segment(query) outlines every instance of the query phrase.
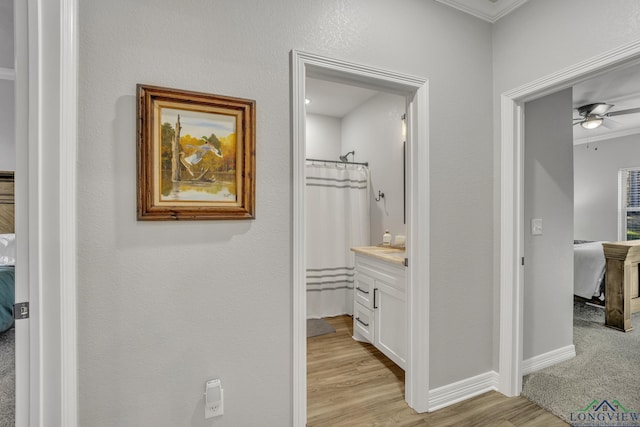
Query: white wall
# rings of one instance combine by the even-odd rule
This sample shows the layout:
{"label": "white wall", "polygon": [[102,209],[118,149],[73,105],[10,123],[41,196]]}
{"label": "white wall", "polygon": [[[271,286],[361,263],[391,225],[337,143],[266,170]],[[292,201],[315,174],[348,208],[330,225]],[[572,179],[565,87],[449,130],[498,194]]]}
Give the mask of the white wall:
{"label": "white wall", "polygon": [[621,168],[640,167],[640,135],[631,135],[593,143],[576,145],[574,149],[575,196],[574,203],[575,209],[574,238],[582,240],[599,240],[618,241],[618,173]]}
{"label": "white wall", "polygon": [[[572,311],[573,289],[573,150],[572,119],[572,90],[568,89],[525,104],[524,194],[524,249],[525,265],[524,269],[523,346],[523,356],[525,360],[573,344],[573,315]],[[543,235],[532,235],[530,222],[534,219],[543,219]]]}
{"label": "white wall", "polygon": [[[406,98],[392,94],[379,93],[344,117],[342,129],[343,152],[355,151],[355,161],[369,163],[371,179],[370,197],[371,203],[371,244],[378,244],[382,242],[382,235],[387,228],[393,236],[400,234],[406,235],[406,227],[404,223],[403,201],[403,143],[401,119],[406,109]],[[386,196],[375,202],[379,190]]]}
{"label": "white wall", "polygon": [[339,156],[344,153],[342,150],[342,119],[318,114],[306,114],[306,157],[309,158],[339,161]]}
{"label": "white wall", "polygon": [[[79,21],[80,61],[78,191],[78,280],[80,424],[95,426],[204,426],[202,388],[207,377],[220,376],[225,390],[225,415],[216,425],[291,425],[292,416],[292,345],[290,52],[292,48],[429,78],[430,192],[431,236],[417,236],[430,239],[432,257],[430,261],[431,299],[430,317],[431,387],[436,387],[484,373],[492,368],[492,148],[491,103],[491,25],[434,1],[404,0],[401,5],[381,0],[355,0],[347,2],[282,0],[275,2],[196,0],[179,5],[170,0],[110,1],[81,1]],[[136,222],[136,114],[135,83],[144,83],[255,99],[257,103],[257,171],[256,221]]]}
{"label": "white wall", "polygon": [[14,69],[14,27],[13,23],[14,19],[13,12],[13,0],[0,0],[0,68],[5,68]]}
{"label": "white wall", "polygon": [[16,162],[15,135],[15,119],[14,96],[14,80],[4,80],[0,79],[0,171],[14,171]]}
{"label": "white wall", "polygon": [[[15,131],[14,80],[4,80],[0,79],[0,171],[11,171],[15,170],[16,159],[15,140]],[[13,0],[0,0],[0,68],[10,69],[14,69],[14,36],[13,13]]]}
{"label": "white wall", "polygon": [[[640,3],[635,0],[620,0],[603,8],[603,2],[598,0],[537,0],[528,2],[493,25],[493,34],[494,148],[493,152],[494,174],[494,258],[494,304],[499,304],[499,290],[500,160],[500,94],[630,42],[640,39]],[[590,39],[589,43],[576,42],[576,35],[584,34],[585,29],[597,29],[598,36]],[[499,339],[498,318],[499,312],[495,309],[494,328],[494,339],[497,345]],[[494,360],[495,368],[498,361],[496,352]],[[547,331],[551,336],[555,333],[554,329]]]}
{"label": "white wall", "polygon": [[[401,116],[405,113],[406,99],[400,96],[380,92],[349,113],[343,119],[317,114],[306,114],[306,133],[307,141],[306,154],[308,158],[338,160],[338,156],[354,150],[354,155],[349,156],[349,161],[368,162],[371,176],[370,198],[371,202],[371,244],[381,243],[384,230],[389,229],[392,235],[406,235],[406,227],[404,223],[403,200],[403,150],[401,129]],[[379,189],[386,195],[379,201],[375,202]]]}

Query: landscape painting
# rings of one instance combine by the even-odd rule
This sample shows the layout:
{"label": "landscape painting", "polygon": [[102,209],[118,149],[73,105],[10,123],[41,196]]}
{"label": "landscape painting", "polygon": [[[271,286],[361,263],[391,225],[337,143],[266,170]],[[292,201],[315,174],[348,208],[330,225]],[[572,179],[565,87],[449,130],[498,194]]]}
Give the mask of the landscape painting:
{"label": "landscape painting", "polygon": [[178,110],[170,108],[160,108],[161,135],[160,156],[161,168],[161,201],[217,201],[235,203],[237,198],[236,185],[236,156],[237,152],[236,135],[236,117],[227,115],[195,111]]}
{"label": "landscape painting", "polygon": [[138,85],[138,219],[148,220],[185,219],[237,219],[254,217],[255,121],[255,101],[200,93]]}

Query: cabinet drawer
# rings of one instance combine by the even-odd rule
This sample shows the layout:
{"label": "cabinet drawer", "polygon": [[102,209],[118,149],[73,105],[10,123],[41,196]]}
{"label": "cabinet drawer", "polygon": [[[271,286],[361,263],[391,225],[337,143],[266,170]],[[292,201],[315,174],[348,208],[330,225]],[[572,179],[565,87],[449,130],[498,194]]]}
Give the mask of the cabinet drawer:
{"label": "cabinet drawer", "polygon": [[369,342],[373,342],[374,324],[374,316],[373,311],[365,307],[358,303],[354,303],[354,330],[356,334],[364,338]]}
{"label": "cabinet drawer", "polygon": [[373,305],[374,279],[370,277],[359,272],[357,272],[355,278],[354,294],[355,302],[362,304],[365,307],[372,309]]}

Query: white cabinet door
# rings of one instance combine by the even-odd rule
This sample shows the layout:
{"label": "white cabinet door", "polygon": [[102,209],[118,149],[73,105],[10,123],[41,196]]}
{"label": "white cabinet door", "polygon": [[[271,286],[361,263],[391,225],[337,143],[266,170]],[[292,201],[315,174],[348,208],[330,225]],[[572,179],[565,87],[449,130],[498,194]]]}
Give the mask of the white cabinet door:
{"label": "white cabinet door", "polygon": [[406,287],[404,267],[368,256],[356,254],[356,271],[354,291],[354,339],[371,343],[396,364],[405,370],[406,362],[406,300],[405,291]]}
{"label": "white cabinet door", "polygon": [[406,361],[406,311],[405,296],[403,292],[379,280],[376,279],[374,293],[374,322],[375,326],[374,333],[374,344],[379,350],[402,368],[405,369]]}

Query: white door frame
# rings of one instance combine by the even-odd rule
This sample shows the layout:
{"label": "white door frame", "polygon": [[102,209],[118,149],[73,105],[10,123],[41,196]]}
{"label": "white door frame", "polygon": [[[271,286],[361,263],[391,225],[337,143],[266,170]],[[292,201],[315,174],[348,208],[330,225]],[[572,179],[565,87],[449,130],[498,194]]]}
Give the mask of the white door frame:
{"label": "white door frame", "polygon": [[77,0],[28,0],[15,2],[16,104],[16,231],[18,238],[18,253],[16,269],[16,287],[29,298],[31,319],[16,321],[16,427],[76,427],[77,420],[76,229],[77,79],[78,55],[77,30]]}
{"label": "white door frame", "polygon": [[499,391],[508,396],[520,395],[522,388],[523,322],[523,271],[520,260],[524,256],[523,183],[524,123],[524,103],[573,86],[578,83],[617,68],[640,60],[640,39],[594,57],[509,91],[501,95],[501,146],[500,233],[500,298]]}
{"label": "white door frame", "polygon": [[293,177],[293,400],[293,417],[295,426],[304,426],[306,422],[306,326],[305,245],[305,159],[306,155],[305,114],[305,80],[307,76],[349,84],[364,86],[372,89],[395,93],[407,97],[407,252],[410,258],[407,273],[407,363],[405,377],[405,398],[408,404],[418,412],[428,412],[429,346],[429,167],[428,110],[428,80],[293,50],[292,55],[292,109]]}

